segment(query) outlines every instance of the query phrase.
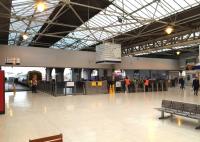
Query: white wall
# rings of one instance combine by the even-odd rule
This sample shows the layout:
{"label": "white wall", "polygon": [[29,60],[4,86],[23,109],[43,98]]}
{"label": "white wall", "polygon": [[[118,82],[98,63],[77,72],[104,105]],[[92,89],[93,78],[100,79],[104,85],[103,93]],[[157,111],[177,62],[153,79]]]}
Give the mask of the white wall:
{"label": "white wall", "polygon": [[179,61],[174,59],[165,59],[151,58],[135,57],[123,57],[122,59],[122,63],[120,64],[115,65],[116,69],[128,69],[145,70],[179,70]]}
{"label": "white wall", "polygon": [[[21,64],[20,66],[52,67],[73,68],[100,68],[108,69],[112,70],[113,66],[109,65],[96,64],[96,55],[94,52],[76,51],[70,51],[54,49],[45,48],[27,47],[11,47],[13,48],[4,45],[0,45],[0,64],[1,66],[5,65],[5,57],[17,57],[21,59]],[[150,70],[179,70],[178,60],[168,59],[149,58],[133,57],[123,57],[122,59],[122,63],[120,64],[115,65],[116,70],[117,69],[125,69]],[[110,72],[107,73],[110,74]]]}
{"label": "white wall", "polygon": [[20,58],[21,62],[21,66],[28,66],[47,67],[59,67],[78,68],[111,68],[110,65],[104,65],[96,64],[96,62],[95,53],[91,52],[77,51],[70,51],[54,49],[45,48],[27,47],[18,47],[8,48],[8,46],[4,46],[0,45],[0,65],[5,65],[5,57],[16,57]]}
{"label": "white wall", "polygon": [[191,58],[196,58],[197,60],[196,61],[198,62],[198,53],[188,53],[186,54],[181,54],[181,55],[179,59],[179,64],[180,68],[185,69],[186,65],[186,59]]}

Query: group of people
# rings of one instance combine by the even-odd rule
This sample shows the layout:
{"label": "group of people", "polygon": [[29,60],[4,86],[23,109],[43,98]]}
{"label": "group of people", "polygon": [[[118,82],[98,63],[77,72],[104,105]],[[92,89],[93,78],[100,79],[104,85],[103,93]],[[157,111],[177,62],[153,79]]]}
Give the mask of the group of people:
{"label": "group of people", "polygon": [[[128,93],[129,92],[129,88],[131,84],[131,81],[128,77],[127,75],[124,80],[125,86],[125,93]],[[143,82],[145,87],[145,91],[148,91],[148,88],[150,83],[149,79],[145,79],[144,82]],[[136,83],[136,80],[135,80],[132,82]]]}
{"label": "group of people", "polygon": [[[194,91],[194,95],[198,96],[198,92],[199,88],[200,84],[199,86],[199,81],[198,77],[195,77],[194,81],[193,79],[192,87]],[[180,78],[179,81],[180,85],[180,89],[183,89],[181,90],[185,89],[185,82],[183,78]]]}
{"label": "group of people", "polygon": [[[198,77],[195,77],[194,81],[193,79],[192,87],[194,91],[194,95],[198,96],[198,91],[200,86]],[[125,84],[125,92],[128,93],[129,91],[129,87],[131,83],[131,81],[128,77],[127,75],[124,80]],[[185,89],[185,82],[183,78],[181,78],[179,79],[180,87],[182,90]],[[148,89],[149,85],[149,79],[145,79],[147,80],[144,80],[145,90],[146,91]]]}

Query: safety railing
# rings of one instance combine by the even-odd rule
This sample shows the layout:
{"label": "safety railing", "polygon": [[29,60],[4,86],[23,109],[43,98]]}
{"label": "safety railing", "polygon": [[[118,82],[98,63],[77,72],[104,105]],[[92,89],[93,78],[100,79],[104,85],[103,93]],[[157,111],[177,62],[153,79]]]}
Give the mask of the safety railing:
{"label": "safety railing", "polygon": [[74,83],[74,85],[69,87],[68,85],[67,87],[68,82],[54,82],[40,81],[38,84],[37,89],[41,91],[45,92],[53,96],[62,96],[70,94],[70,95],[77,94],[84,94],[84,86],[82,82],[71,82],[69,83]]}

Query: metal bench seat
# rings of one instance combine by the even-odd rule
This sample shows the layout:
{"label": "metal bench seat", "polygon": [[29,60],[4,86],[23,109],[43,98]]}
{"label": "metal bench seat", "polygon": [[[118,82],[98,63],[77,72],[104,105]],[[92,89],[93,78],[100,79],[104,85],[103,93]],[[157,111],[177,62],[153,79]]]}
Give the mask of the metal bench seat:
{"label": "metal bench seat", "polygon": [[162,102],[162,108],[171,108],[172,106],[172,101],[164,100]]}
{"label": "metal bench seat", "polygon": [[196,114],[197,112],[197,105],[196,104],[184,103],[183,110],[185,112],[187,112],[191,114]]}
{"label": "metal bench seat", "polygon": [[[162,119],[169,118],[169,116],[167,117],[164,116],[164,113],[168,113],[172,115],[170,116],[177,115],[190,118],[195,119],[197,119],[199,122],[200,123],[200,105],[188,103],[178,102],[176,101],[162,100],[162,104],[161,106],[163,107],[159,108],[155,108],[159,111],[161,111],[161,117],[158,119]],[[196,129],[200,129],[200,124],[199,125]]]}
{"label": "metal bench seat", "polygon": [[200,114],[189,114],[188,117],[195,119],[196,119],[200,120]]}
{"label": "metal bench seat", "polygon": [[199,114],[200,114],[200,105],[197,105],[197,109],[196,113]]}

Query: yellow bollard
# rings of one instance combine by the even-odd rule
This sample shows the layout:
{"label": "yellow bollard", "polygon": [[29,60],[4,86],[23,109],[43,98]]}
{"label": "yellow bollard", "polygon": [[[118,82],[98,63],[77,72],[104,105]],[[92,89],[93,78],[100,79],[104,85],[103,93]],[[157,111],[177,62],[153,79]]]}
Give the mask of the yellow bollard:
{"label": "yellow bollard", "polygon": [[112,95],[113,94],[112,87],[110,84],[109,90],[109,94]]}

